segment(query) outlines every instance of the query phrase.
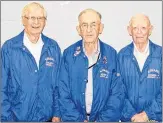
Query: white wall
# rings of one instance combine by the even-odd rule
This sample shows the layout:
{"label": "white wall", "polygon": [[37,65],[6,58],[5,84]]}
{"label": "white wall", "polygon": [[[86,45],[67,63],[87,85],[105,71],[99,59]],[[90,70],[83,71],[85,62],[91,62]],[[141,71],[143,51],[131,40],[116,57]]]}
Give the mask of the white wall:
{"label": "white wall", "polygon": [[[39,1],[45,8],[47,10],[48,16],[47,24],[44,30],[44,34],[56,40],[60,46],[62,51],[67,47],[73,43],[80,39],[76,30],[76,25],[78,24],[77,19],[79,13],[83,10],[87,8],[92,8],[98,11],[102,14],[102,22],[104,23],[104,27],[103,34],[101,34],[100,39],[114,47],[118,51],[125,46],[131,42],[131,38],[128,34],[127,30],[127,26],[129,21],[132,16],[138,13],[143,13],[149,16],[150,20],[154,27],[153,33],[150,37],[151,40],[157,44],[162,45],[162,1]],[[21,12],[23,8],[26,4],[30,3],[30,1],[1,1],[1,42],[2,44],[8,39],[16,35],[22,31],[23,27],[21,21]]]}

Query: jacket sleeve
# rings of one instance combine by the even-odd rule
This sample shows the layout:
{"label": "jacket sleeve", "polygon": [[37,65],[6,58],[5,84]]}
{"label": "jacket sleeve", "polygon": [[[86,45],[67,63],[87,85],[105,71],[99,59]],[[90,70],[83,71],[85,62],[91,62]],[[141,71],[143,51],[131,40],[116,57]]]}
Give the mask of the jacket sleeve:
{"label": "jacket sleeve", "polygon": [[1,58],[2,62],[1,60],[2,66],[2,79],[1,94],[2,97],[1,102],[2,113],[1,116],[1,121],[5,122],[6,121],[13,121],[12,113],[11,108],[11,99],[9,98],[9,94],[10,96],[13,92],[13,89],[11,89],[10,90],[9,85],[11,82],[11,78],[10,67],[9,54],[3,50],[5,49],[3,47],[1,50]]}
{"label": "jacket sleeve", "polygon": [[[124,96],[124,90],[122,89],[123,83],[122,85],[121,77],[119,72],[119,68],[118,63],[116,67],[112,72],[112,78],[111,82],[112,80],[111,89],[108,91],[110,91],[110,95],[109,97],[106,105],[102,112],[101,111],[99,119],[95,120],[98,122],[119,122],[121,116],[122,106],[123,108]],[[114,60],[117,61],[117,60],[118,59]]]}
{"label": "jacket sleeve", "polygon": [[80,113],[77,109],[74,103],[73,102],[71,95],[70,88],[70,77],[69,77],[70,75],[68,69],[68,62],[66,60],[66,55],[65,55],[66,53],[64,52],[61,64],[60,74],[59,81],[60,79],[59,84],[59,100],[61,116],[61,120],[65,122],[74,122],[81,121],[81,119],[83,119],[81,114]]}
{"label": "jacket sleeve", "polygon": [[55,81],[54,85],[55,85],[53,93],[53,97],[54,98],[53,101],[54,99],[53,103],[54,101],[53,106],[53,117],[60,117],[59,102],[58,97],[59,93],[58,90],[59,92],[58,88],[59,76],[59,72],[61,61],[61,51],[58,45],[57,46],[57,53],[54,54],[56,54],[57,64],[56,68],[55,69],[57,70],[55,74]]}
{"label": "jacket sleeve", "polygon": [[121,119],[122,122],[131,122],[132,115],[133,117],[136,113],[136,111],[129,99],[127,95],[128,95],[127,92],[126,86],[127,87],[125,83],[124,82],[124,77],[123,79],[124,73],[124,71],[121,65],[123,60],[123,58],[119,53],[118,56],[119,70],[121,75],[121,79],[123,84],[124,96],[124,101],[122,110]]}
{"label": "jacket sleeve", "polygon": [[[132,105],[128,98],[126,93],[125,93],[125,97],[124,104],[122,112],[121,121],[124,122],[130,122],[132,117],[137,113],[135,109]],[[125,92],[127,92],[125,90],[127,89],[124,89]]]}
{"label": "jacket sleeve", "polygon": [[[162,120],[162,72],[161,70],[160,77],[161,75],[160,80],[160,88],[158,88],[159,91],[158,92],[155,98],[156,99],[153,99],[151,103],[145,108],[145,111],[150,121],[151,120],[155,120],[161,122]],[[161,68],[162,70],[162,66],[161,64]]]}

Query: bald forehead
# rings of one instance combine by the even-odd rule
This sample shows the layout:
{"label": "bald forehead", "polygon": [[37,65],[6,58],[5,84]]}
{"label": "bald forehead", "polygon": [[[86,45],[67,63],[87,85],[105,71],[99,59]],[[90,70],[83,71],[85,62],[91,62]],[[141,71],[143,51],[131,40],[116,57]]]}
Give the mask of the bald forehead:
{"label": "bald forehead", "polygon": [[43,14],[43,10],[40,6],[36,5],[31,5],[30,7],[29,5],[28,12],[37,11],[41,11]]}
{"label": "bald forehead", "polygon": [[87,9],[83,11],[79,14],[78,19],[80,21],[83,15],[84,16],[96,16],[96,17],[100,22],[101,20],[101,14],[98,12],[92,9]]}
{"label": "bald forehead", "polygon": [[38,4],[32,3],[34,4],[30,4],[28,7],[29,9],[34,8],[39,8],[44,9]]}
{"label": "bald forehead", "polygon": [[130,21],[129,24],[131,26],[132,26],[136,23],[137,25],[137,23],[142,24],[152,25],[150,23],[149,17],[143,14],[138,14],[134,16],[133,16]]}
{"label": "bald forehead", "polygon": [[41,4],[33,2],[34,3],[31,3],[27,5],[23,8],[22,15],[23,16],[29,14],[31,12],[36,11],[34,12],[39,11],[46,17],[46,15],[47,17],[46,12],[44,8]]}

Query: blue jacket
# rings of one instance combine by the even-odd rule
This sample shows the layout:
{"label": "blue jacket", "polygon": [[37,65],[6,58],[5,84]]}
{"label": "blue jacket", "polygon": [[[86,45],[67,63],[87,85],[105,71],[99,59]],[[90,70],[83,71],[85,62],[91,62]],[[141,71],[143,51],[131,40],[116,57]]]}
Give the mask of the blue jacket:
{"label": "blue jacket", "polygon": [[118,55],[120,66],[121,75],[124,83],[125,91],[125,96],[126,94],[124,106],[122,114],[122,121],[131,121],[132,116],[137,113],[139,113],[143,111],[145,111],[149,118],[149,120],[153,120],[162,121],[162,48],[159,46],[155,44],[150,41],[149,43],[149,47],[150,53],[144,65],[142,72],[140,71],[137,60],[133,54],[134,45],[132,43],[121,50]]}
{"label": "blue jacket", "polygon": [[[117,54],[115,50],[110,46],[100,41],[100,57],[96,64],[93,68],[93,100],[92,107],[89,119],[90,122],[97,121],[97,122],[102,121],[119,121],[121,113],[123,98],[122,82],[118,73],[117,72]],[[85,55],[83,51],[82,44],[82,40],[81,40],[66,49],[63,54],[63,58],[61,64],[59,87],[59,100],[61,116],[62,121],[77,122],[77,121],[82,122],[87,119],[85,99],[85,93],[86,85],[88,78],[88,59]]]}
{"label": "blue jacket", "polygon": [[41,34],[42,39],[44,43],[40,59],[39,66],[39,71],[35,59],[29,51],[23,44],[24,31],[17,36],[5,42],[3,46],[1,51],[2,65],[2,80],[1,95],[2,99],[1,102],[2,112],[1,117],[1,121],[34,121],[32,122],[45,121],[50,120],[54,116],[59,116],[60,114],[58,104],[58,89],[57,85],[58,85],[57,79],[58,75],[58,70],[60,65],[61,57],[60,49],[57,43],[53,40]]}

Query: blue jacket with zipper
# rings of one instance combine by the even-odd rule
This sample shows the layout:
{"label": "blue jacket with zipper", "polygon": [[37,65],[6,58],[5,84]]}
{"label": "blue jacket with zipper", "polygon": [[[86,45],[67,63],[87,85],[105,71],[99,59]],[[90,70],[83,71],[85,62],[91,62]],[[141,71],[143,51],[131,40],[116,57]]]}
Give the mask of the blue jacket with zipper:
{"label": "blue jacket with zipper", "polygon": [[34,58],[27,48],[25,47],[23,43],[24,31],[17,36],[5,42],[3,46],[1,51],[2,67],[2,74],[1,101],[1,105],[2,109],[1,116],[1,121],[24,121],[28,122],[31,121],[35,122],[42,121],[47,121],[54,116],[60,116],[58,104],[58,72],[60,64],[61,54],[60,49],[57,43],[53,40],[41,34],[41,37],[44,43],[39,63],[39,70],[36,63]]}
{"label": "blue jacket with zipper", "polygon": [[162,48],[159,46],[149,41],[149,52],[150,52],[144,65],[143,68],[142,72],[140,71],[138,63],[134,55],[133,54],[134,47],[133,43],[132,43],[121,50],[118,55],[120,66],[120,71],[122,79],[123,79],[125,92],[125,99],[123,111],[121,120],[124,121],[131,121],[132,116],[143,111],[145,111],[148,116],[149,120],[163,121],[162,120]]}
{"label": "blue jacket with zipper", "polygon": [[[124,96],[122,88],[122,81],[121,81],[119,73],[117,73],[117,54],[115,50],[110,46],[100,41],[100,56],[95,66],[93,66],[93,100],[92,107],[89,119],[90,122],[96,121],[99,122],[103,122],[114,121],[118,122],[120,118],[123,104],[123,100]],[[85,99],[85,93],[86,85],[88,78],[88,59],[85,55],[83,51],[82,43],[82,39],[66,49],[63,54],[63,56],[61,64],[59,87],[59,100],[61,116],[62,121],[75,122],[82,122],[87,119]]]}

